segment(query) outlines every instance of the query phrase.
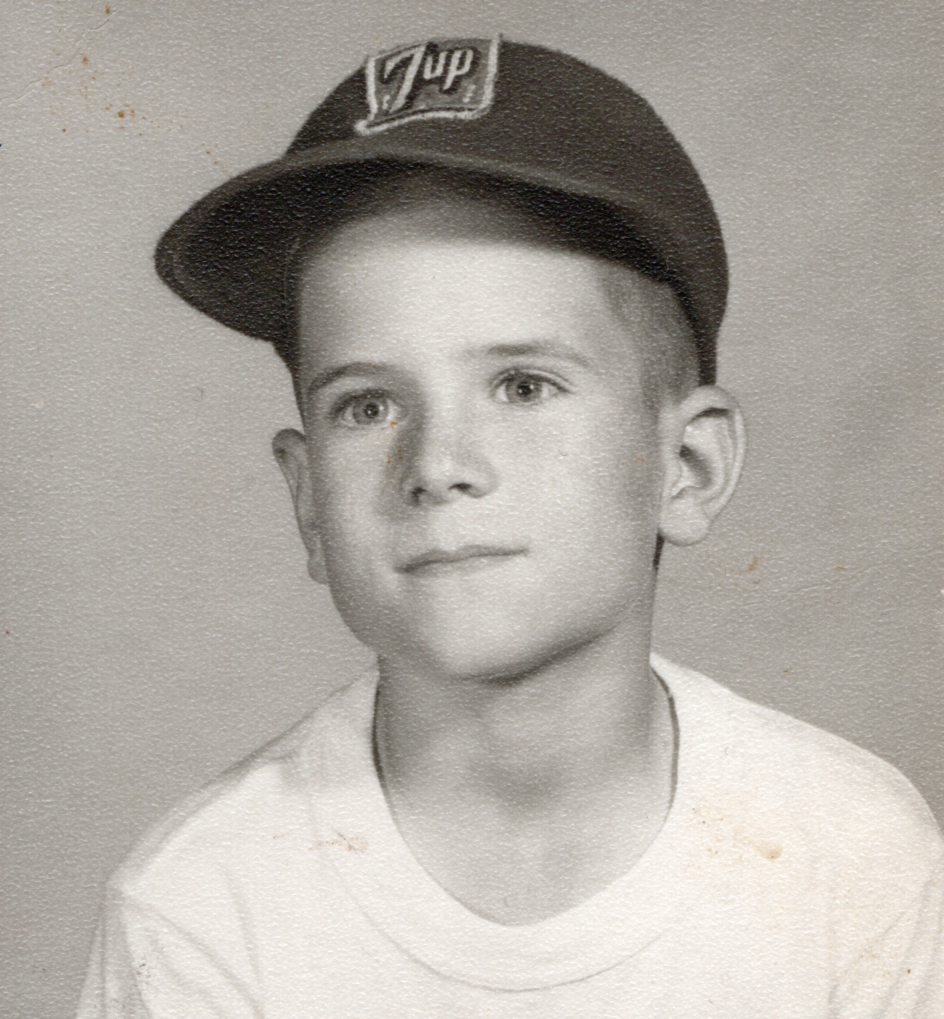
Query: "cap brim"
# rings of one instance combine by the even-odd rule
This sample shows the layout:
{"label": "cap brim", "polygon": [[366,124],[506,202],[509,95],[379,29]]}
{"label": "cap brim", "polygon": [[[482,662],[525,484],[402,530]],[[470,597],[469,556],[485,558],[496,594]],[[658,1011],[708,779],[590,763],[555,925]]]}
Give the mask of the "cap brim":
{"label": "cap brim", "polygon": [[280,345],[292,334],[286,295],[286,265],[292,240],[302,231],[311,232],[321,207],[327,220],[350,186],[350,167],[394,162],[435,166],[485,174],[606,203],[640,237],[660,236],[662,254],[671,243],[672,230],[643,211],[652,205],[641,192],[635,204],[625,182],[618,194],[592,182],[514,162],[436,150],[408,143],[394,131],[320,145],[257,167],[226,182],[193,205],[161,238],[156,251],[156,268],[161,279],[190,304],[235,330]]}

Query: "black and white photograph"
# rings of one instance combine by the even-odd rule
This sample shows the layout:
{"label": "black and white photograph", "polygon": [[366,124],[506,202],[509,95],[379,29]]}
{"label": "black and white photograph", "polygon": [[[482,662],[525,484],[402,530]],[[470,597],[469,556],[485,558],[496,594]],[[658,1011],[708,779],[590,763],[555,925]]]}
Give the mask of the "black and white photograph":
{"label": "black and white photograph", "polygon": [[682,1019],[939,1019],[944,1012],[944,811],[942,187],[942,4],[936,0],[481,0],[201,0],[1,1],[0,193],[2,736],[0,1015],[113,1019],[437,1019]]}

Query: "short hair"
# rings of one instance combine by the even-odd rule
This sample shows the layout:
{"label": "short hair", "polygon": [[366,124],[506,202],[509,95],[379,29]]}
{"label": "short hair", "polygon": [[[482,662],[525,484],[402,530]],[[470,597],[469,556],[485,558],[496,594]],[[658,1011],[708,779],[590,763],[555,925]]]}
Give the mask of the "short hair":
{"label": "short hair", "polygon": [[[302,273],[317,253],[328,246],[341,227],[363,219],[434,200],[456,199],[511,213],[541,228],[541,243],[593,256],[598,260],[602,287],[612,311],[620,321],[639,326],[641,305],[643,331],[649,339],[638,352],[643,373],[643,392],[647,408],[655,414],[666,399],[680,399],[700,383],[699,358],[692,321],[669,275],[645,240],[616,216],[606,203],[477,172],[415,164],[382,161],[349,169],[343,193],[334,195],[335,201],[319,207],[319,216],[295,236],[286,268],[286,299],[290,315],[290,342],[276,348],[289,369],[298,393],[298,296]],[[639,302],[640,275],[656,299]]]}

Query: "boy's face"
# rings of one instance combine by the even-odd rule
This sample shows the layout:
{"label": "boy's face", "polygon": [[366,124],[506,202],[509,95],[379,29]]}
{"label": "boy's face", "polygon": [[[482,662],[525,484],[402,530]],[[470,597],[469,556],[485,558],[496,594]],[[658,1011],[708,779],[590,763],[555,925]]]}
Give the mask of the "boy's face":
{"label": "boy's face", "polygon": [[[468,204],[433,201],[349,224],[312,258],[302,275],[299,297],[300,384],[308,454],[297,454],[296,504],[303,536],[350,630],[390,663],[445,675],[498,678],[519,675],[622,628],[649,626],[662,475],[658,427],[643,398],[638,350],[648,339],[614,316],[603,292],[594,259],[547,245],[507,214],[487,221]],[[659,286],[634,273],[640,302],[672,300]]]}

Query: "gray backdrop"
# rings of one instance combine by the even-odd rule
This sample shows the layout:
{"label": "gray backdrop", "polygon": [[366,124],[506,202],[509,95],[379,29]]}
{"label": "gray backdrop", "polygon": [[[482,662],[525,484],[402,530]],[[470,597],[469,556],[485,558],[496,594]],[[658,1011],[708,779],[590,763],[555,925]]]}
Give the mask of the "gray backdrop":
{"label": "gray backdrop", "polygon": [[2,387],[3,757],[1,1015],[67,1015],[74,1006],[104,880],[140,830],[173,802],[294,720],[367,658],[334,617],[325,592],[308,581],[286,494],[267,445],[275,429],[297,421],[288,380],[272,352],[202,318],[160,285],[150,262],[155,238],[190,202],[231,175],[280,153],[312,106],[368,52],[424,36],[492,33],[560,46],[625,78],[653,102],[691,153],[717,203],[732,263],[732,301],[722,339],[722,378],[744,403],[752,444],[743,485],[706,546],[667,554],[663,572],[656,647],[745,693],[860,742],[900,766],[944,817],[939,611],[941,466],[940,3],[910,0],[651,0],[492,2],[366,0],[47,3],[2,0],[0,139]]}

